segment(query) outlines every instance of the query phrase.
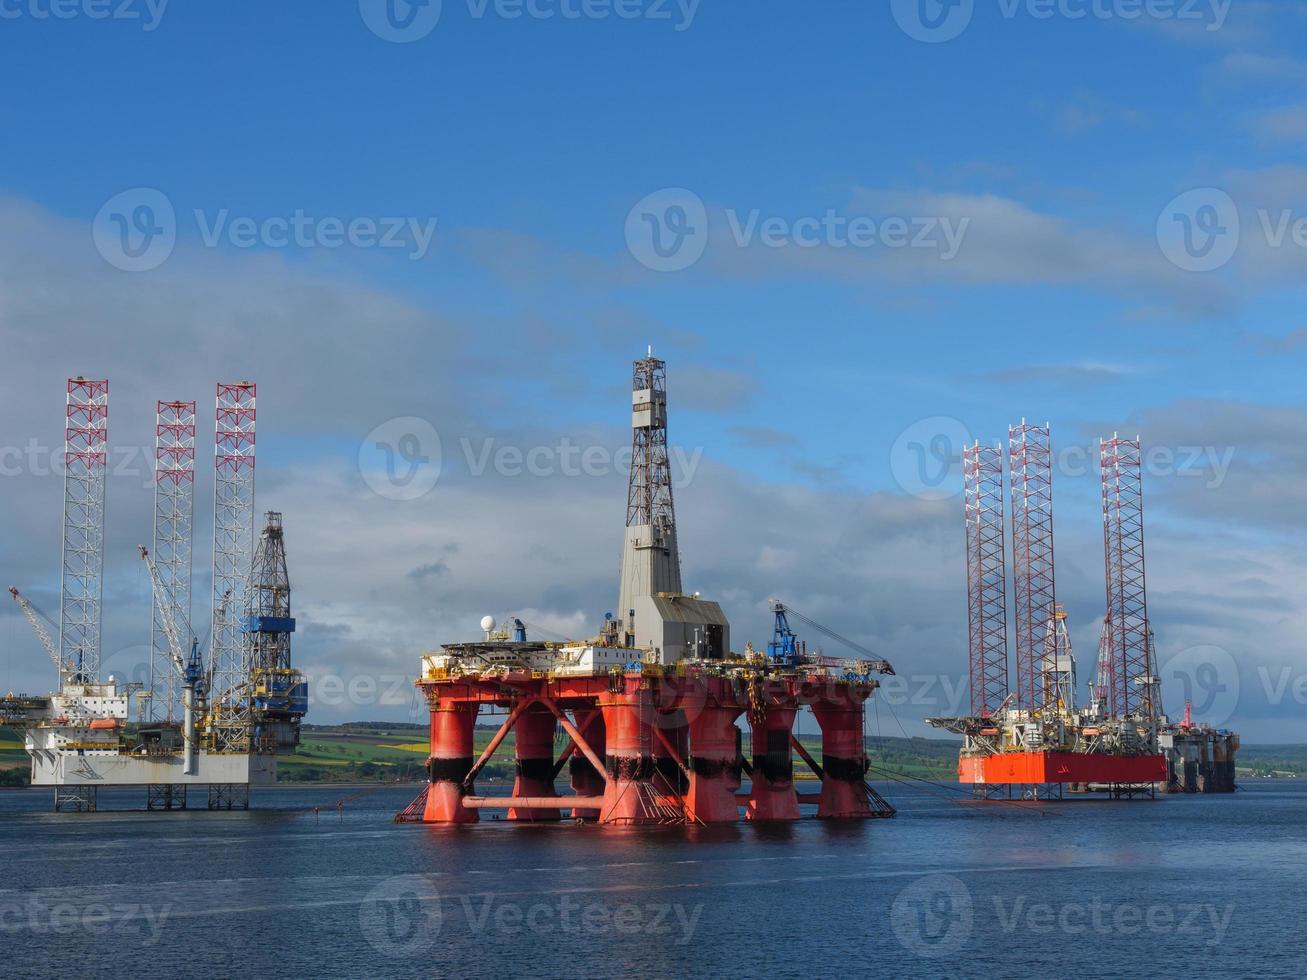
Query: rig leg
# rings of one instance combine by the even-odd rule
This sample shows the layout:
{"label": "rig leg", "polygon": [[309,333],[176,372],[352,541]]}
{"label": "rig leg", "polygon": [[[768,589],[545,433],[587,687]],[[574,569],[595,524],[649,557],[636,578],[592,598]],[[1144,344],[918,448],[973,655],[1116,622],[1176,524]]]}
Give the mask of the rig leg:
{"label": "rig leg", "polygon": [[231,783],[214,783],[208,785],[208,810],[229,810],[238,809],[249,810],[249,784]]}
{"label": "rig leg", "polygon": [[[577,796],[588,797],[599,797],[604,795],[606,782],[602,773],[598,772],[581,751],[574,751],[569,761],[570,784]],[[606,751],[605,727],[602,712],[598,709],[577,709],[576,714],[576,726],[597,755],[602,759]],[[573,808],[571,815],[575,818],[598,818],[600,810]]]}
{"label": "rig leg", "polygon": [[599,700],[606,736],[606,765],[610,778],[606,785],[599,823],[625,825],[660,823],[663,819],[658,810],[651,802],[656,795],[651,782],[654,771],[651,746],[653,738],[647,724],[653,710],[647,691],[636,690],[629,693],[605,693]]}
{"label": "rig leg", "polygon": [[691,820],[707,823],[735,823],[739,817],[736,792],[741,783],[737,738],[739,731],[735,723],[742,711],[742,706],[726,706],[708,705],[690,722],[689,729],[693,757],[685,807]]}
{"label": "rig leg", "polygon": [[187,799],[187,784],[149,784],[147,788],[147,810],[161,810],[186,809]]}
{"label": "rig leg", "polygon": [[431,708],[431,756],[428,761],[430,783],[423,822],[438,823],[473,823],[479,820],[479,812],[463,805],[463,798],[469,793],[462,784],[473,765],[473,736],[479,705],[475,702],[449,702]]}
{"label": "rig leg", "polygon": [[[516,779],[513,791],[513,797],[549,798],[557,796],[553,775],[553,751],[556,722],[555,716],[543,704],[535,703],[525,710],[518,718],[515,724]],[[558,821],[561,816],[560,810],[522,807],[510,807],[506,813],[509,821]]]}
{"label": "rig leg", "polygon": [[848,692],[836,689],[830,696],[814,704],[813,710],[822,731],[822,786],[817,817],[828,819],[872,817],[873,813],[865,786],[866,775],[869,767],[863,736],[863,703]]}
{"label": "rig leg", "polygon": [[651,724],[657,726],[668,743],[666,747],[658,737],[651,737],[651,748],[655,773],[654,784],[658,792],[683,798],[689,787],[689,781],[681,766],[689,757],[689,730],[684,711],[678,710],[670,713],[655,712],[651,717]]}
{"label": "rig leg", "polygon": [[746,819],[753,821],[796,820],[800,818],[799,805],[793,779],[793,760],[791,752],[791,735],[796,713],[795,706],[773,706],[767,708],[765,716],[752,726],[753,766],[752,789],[747,806]]}
{"label": "rig leg", "polygon": [[55,812],[95,812],[97,808],[97,787],[92,785],[55,786],[54,797],[54,806]]}

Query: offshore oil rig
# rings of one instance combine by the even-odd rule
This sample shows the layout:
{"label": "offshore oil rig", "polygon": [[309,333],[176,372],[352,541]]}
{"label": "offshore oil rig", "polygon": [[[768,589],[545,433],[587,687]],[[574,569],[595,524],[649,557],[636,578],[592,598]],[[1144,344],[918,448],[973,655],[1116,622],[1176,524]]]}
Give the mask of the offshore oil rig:
{"label": "offshore oil rig", "polygon": [[294,631],[281,514],[269,512],[255,548],[253,535],[256,392],[254,383],[218,384],[216,400],[212,626],[207,659],[190,624],[196,402],[171,401],[157,403],[153,546],[138,548],[151,584],[152,608],[148,682],[100,678],[105,488],[108,454],[108,380],[68,380],[65,432],[64,518],[59,617],[56,623],[15,588],[9,589],[58,673],[58,691],[47,696],[0,696],[0,723],[21,729],[32,764],[32,785],[54,787],[54,810],[96,811],[100,786],[145,786],[147,809],[185,809],[189,790],[205,789],[209,809],[249,808],[249,785],[275,782],[277,753],[295,749],[308,700],[304,677],[291,666],[290,641]]}
{"label": "offshore oil rig", "polygon": [[1076,704],[1077,672],[1065,611],[1055,595],[1051,428],[1023,422],[1010,428],[1007,460],[1009,472],[1016,685],[1010,686],[1006,587],[1007,579],[1003,449],[975,444],[963,451],[967,567],[971,713],[969,717],[928,719],[929,724],[963,736],[958,778],[982,798],[1058,799],[1066,792],[1102,792],[1117,798],[1168,792],[1233,792],[1234,756],[1240,743],[1237,734],[1194,724],[1187,704],[1183,722],[1174,724],[1165,716],[1146,595],[1141,441],[1119,438],[1099,440],[1107,607],[1101,630],[1096,668],[1084,705]]}
{"label": "offshore oil rig", "polygon": [[[726,823],[740,820],[799,820],[802,805],[813,805],[818,818],[892,817],[894,811],[867,782],[869,767],[864,731],[864,704],[879,684],[873,675],[894,673],[886,661],[774,600],[775,630],[767,652],[732,653],[730,625],[718,603],[683,592],[668,450],[665,363],[650,352],[634,365],[632,389],[632,452],[617,617],[609,613],[599,636],[584,642],[547,643],[527,639],[527,627],[516,617],[501,625],[486,616],[478,640],[448,644],[423,657],[418,685],[430,708],[429,784],[396,821],[453,824],[476,822],[484,809],[505,810],[511,821],[557,821],[565,816],[610,825]],[[516,779],[510,796],[478,796],[475,779],[511,731],[515,737]],[[857,657],[846,659],[809,653],[790,625],[791,617],[850,647]],[[820,763],[793,734],[797,714],[810,706],[822,732]],[[483,708],[506,716],[482,752],[473,751],[477,720]],[[795,778],[796,753],[821,781],[818,792],[799,792]],[[555,784],[566,767],[573,795],[560,796]],[[749,723],[749,752],[745,752],[741,718]],[[567,740],[555,756],[556,731]]]}

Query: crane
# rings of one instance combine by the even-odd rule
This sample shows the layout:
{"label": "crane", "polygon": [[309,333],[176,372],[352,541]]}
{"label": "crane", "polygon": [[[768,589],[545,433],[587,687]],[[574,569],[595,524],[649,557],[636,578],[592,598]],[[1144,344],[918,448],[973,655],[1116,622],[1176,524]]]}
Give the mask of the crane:
{"label": "crane", "polygon": [[36,635],[40,643],[59,674],[61,687],[66,683],[74,682],[73,674],[62,662],[58,649],[42,621],[44,620],[54,626],[53,622],[41,612],[24,596],[14,587],[10,587],[8,591],[19,606]]}
{"label": "crane", "polygon": [[[789,617],[861,655],[863,659],[857,662],[864,668],[861,673],[878,672],[892,677],[895,673],[891,664],[869,649],[846,638],[800,613],[792,607],[774,599],[770,601],[772,610],[776,617],[776,627],[773,643],[769,645],[769,653],[776,662],[791,665],[805,659],[811,662],[814,658],[805,656],[805,645],[798,641],[788,622]],[[832,667],[836,663],[823,664]]]}
{"label": "crane", "polygon": [[182,624],[191,635],[190,654],[184,654],[179,626],[174,617],[179,611],[160,579],[157,568],[144,545],[138,547],[142,559],[147,567],[156,604],[161,613],[160,618],[174,666],[182,682],[184,759],[183,774],[192,776],[195,772],[196,720],[197,700],[203,699],[207,687],[203,673],[197,640],[184,618]]}
{"label": "crane", "polygon": [[798,665],[806,654],[806,646],[800,641],[788,622],[786,606],[778,600],[772,600],[772,610],[775,615],[775,624],[772,642],[768,644],[768,655],[772,662],[780,666],[792,667]]}

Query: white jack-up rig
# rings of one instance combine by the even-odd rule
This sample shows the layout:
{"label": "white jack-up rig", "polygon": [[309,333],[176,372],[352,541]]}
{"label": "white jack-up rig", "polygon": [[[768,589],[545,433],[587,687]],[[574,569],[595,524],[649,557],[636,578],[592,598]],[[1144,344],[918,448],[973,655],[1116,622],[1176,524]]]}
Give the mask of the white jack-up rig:
{"label": "white jack-up rig", "polygon": [[190,400],[157,403],[153,548],[139,548],[153,591],[148,682],[128,683],[100,676],[105,489],[108,449],[108,381],[68,380],[65,434],[64,520],[59,620],[55,624],[14,587],[9,590],[57,670],[58,691],[46,696],[0,696],[0,722],[21,728],[32,762],[32,785],[55,787],[55,810],[96,810],[101,786],[144,786],[148,809],[185,809],[190,787],[206,789],[208,808],[248,808],[250,785],[275,782],[277,752],[294,750],[307,704],[307,684],[290,662],[290,634],[295,630],[280,513],[269,513],[256,548],[253,536],[256,392],[254,383],[217,384],[216,403],[212,620],[207,661],[191,621],[192,527],[195,469],[196,403]]}

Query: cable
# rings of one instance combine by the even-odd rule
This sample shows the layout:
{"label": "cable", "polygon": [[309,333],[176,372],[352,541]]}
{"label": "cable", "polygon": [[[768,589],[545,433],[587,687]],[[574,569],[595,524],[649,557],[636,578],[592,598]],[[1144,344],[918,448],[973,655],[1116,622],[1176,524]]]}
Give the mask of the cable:
{"label": "cable", "polygon": [[[959,786],[955,786],[925,779],[921,777],[914,777],[904,773],[900,773],[907,779],[914,779],[929,785],[966,794],[970,792]],[[899,728],[905,740],[912,741],[894,710],[892,703],[886,700],[886,705]],[[1019,804],[1028,801],[997,800],[985,801],[973,800],[958,802],[994,802],[1010,804]],[[873,704],[877,710],[877,721],[879,725],[878,710],[879,701],[873,699]],[[871,767],[885,773],[888,777],[891,771],[885,770],[879,770],[879,767]],[[1030,812],[1028,807],[1022,806],[1023,812]],[[1046,812],[1041,810],[1042,813]]]}
{"label": "cable", "polygon": [[786,613],[798,620],[805,625],[871,659],[882,659],[879,654],[845,637],[807,617],[786,603],[785,608]]}
{"label": "cable", "polygon": [[545,634],[547,638],[550,638],[558,642],[570,643],[573,639],[564,636],[537,624],[524,621],[523,619],[523,624],[529,631]]}
{"label": "cable", "polygon": [[986,800],[971,798],[969,791],[960,787],[904,773],[898,773],[871,764],[870,769],[893,781],[909,785],[915,782],[939,789],[968,795],[969,799],[956,799],[947,797],[940,793],[933,794],[957,803],[968,804],[980,804],[989,803],[1016,806],[1024,813],[1038,812],[1042,816],[1061,816],[1055,812],[1042,809],[1035,810],[1026,804],[1037,801],[1026,801],[995,799]]}

